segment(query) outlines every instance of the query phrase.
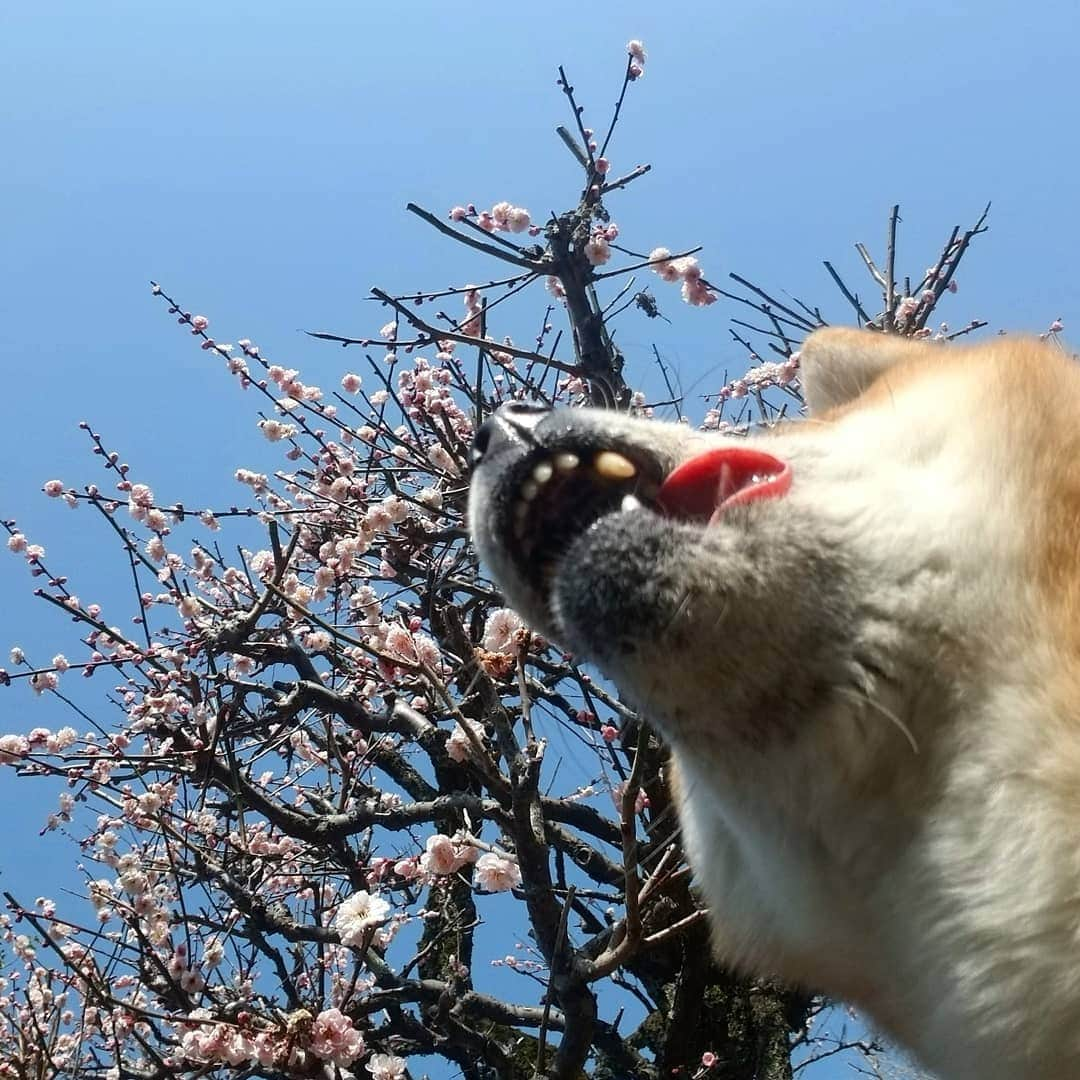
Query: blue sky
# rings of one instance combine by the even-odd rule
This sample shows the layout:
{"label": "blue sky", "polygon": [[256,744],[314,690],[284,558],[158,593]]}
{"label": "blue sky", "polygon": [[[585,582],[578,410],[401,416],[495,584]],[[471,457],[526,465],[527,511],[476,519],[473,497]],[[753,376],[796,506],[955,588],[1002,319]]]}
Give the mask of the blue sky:
{"label": "blue sky", "polygon": [[[552,133],[567,118],[554,70],[563,62],[597,127],[615,100],[627,38],[643,38],[650,53],[646,77],[633,87],[611,155],[615,171],[649,160],[655,171],[609,205],[630,247],[702,245],[705,272],[717,282],[732,270],[820,305],[832,321],[849,317],[820,264],[828,257],[869,295],[852,242],[881,249],[889,205],[903,206],[900,266],[920,273],[953,223],[969,223],[992,198],[991,228],[966,262],[944,313],[957,327],[975,316],[1012,330],[1042,330],[1055,316],[1075,317],[1075,75],[1080,57],[1080,10],[1075,3],[792,3],[548,4],[190,3],[168,5],[60,0],[0,13],[1,146],[0,366],[5,394],[0,440],[0,515],[15,516],[89,599],[123,596],[122,568],[104,532],[39,495],[40,483],[54,476],[74,485],[101,478],[77,421],[87,418],[162,496],[196,506],[238,500],[232,469],[271,460],[254,426],[254,405],[167,317],[146,286],[155,277],[225,341],[250,336],[273,359],[327,385],[351,364],[337,349],[303,337],[306,327],[368,334],[386,320],[364,299],[370,285],[403,290],[475,280],[491,269],[403,211],[410,199],[441,213],[456,202],[510,200],[540,215],[569,205],[576,191],[576,168]],[[728,304],[690,312],[659,285],[655,294],[673,325],[628,321],[621,332],[635,380],[655,340],[685,384],[715,390],[722,369],[743,370],[741,352],[727,341]],[[0,859],[5,879],[48,892],[65,879],[70,850],[36,833],[51,797],[3,775],[0,792],[9,832]],[[17,643],[39,658],[71,644],[64,627],[30,597],[31,581],[17,559],[0,560],[0,656]],[[0,730],[60,723],[60,714],[22,689],[0,692]]]}

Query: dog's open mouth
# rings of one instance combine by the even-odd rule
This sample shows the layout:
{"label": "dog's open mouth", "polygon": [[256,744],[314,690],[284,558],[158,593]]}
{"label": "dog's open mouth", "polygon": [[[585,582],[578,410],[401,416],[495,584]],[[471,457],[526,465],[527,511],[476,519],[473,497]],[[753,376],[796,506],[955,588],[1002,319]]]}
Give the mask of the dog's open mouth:
{"label": "dog's open mouth", "polygon": [[531,457],[521,465],[510,498],[508,523],[515,560],[530,580],[543,591],[556,561],[574,539],[609,515],[621,513],[651,513],[702,526],[713,525],[732,507],[783,495],[791,486],[792,476],[789,464],[759,450],[737,445],[715,447],[685,461],[664,477],[660,464],[638,451],[562,449]]}
{"label": "dog's open mouth", "polygon": [[510,499],[509,523],[515,560],[536,584],[543,583],[551,566],[572,540],[608,514],[644,510],[659,512],[658,495],[661,477],[659,466],[644,457],[635,460],[616,450],[561,450],[532,457],[520,467],[519,477]]}

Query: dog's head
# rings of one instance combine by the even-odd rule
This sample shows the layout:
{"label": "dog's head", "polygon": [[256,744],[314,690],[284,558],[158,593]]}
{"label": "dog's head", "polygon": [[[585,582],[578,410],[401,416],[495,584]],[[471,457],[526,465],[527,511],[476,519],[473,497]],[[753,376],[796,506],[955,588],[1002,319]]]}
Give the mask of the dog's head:
{"label": "dog's head", "polygon": [[[470,519],[477,550],[512,604],[535,629],[600,667],[669,739],[682,777],[681,813],[689,854],[713,909],[720,949],[729,958],[861,1000],[884,1023],[916,1043],[927,1042],[944,993],[957,1003],[948,1023],[986,1025],[1001,1037],[967,1076],[1016,1076],[1017,1053],[1035,1054],[1031,1032],[1022,1051],[1005,1047],[1040,979],[1061,981],[1080,881],[1071,844],[1079,818],[1070,812],[1080,785],[1080,373],[1060,353],[1038,342],[1004,340],[961,349],[846,329],[812,334],[801,355],[809,417],[738,441],[595,410],[547,411],[519,403],[502,408],[477,435]],[[1080,1021],[1080,985],[1068,1013]]]}
{"label": "dog's head", "polygon": [[[1006,542],[984,518],[983,500],[1010,496],[1001,477],[982,477],[989,429],[967,439],[955,429],[963,407],[939,351],[856,332],[827,332],[809,339],[803,365],[814,418],[747,439],[726,439],[600,410],[547,411],[524,403],[505,406],[483,427],[476,440],[470,524],[479,552],[515,608],[539,631],[603,668],[678,744],[684,737],[712,745],[737,735],[760,746],[803,730],[816,709],[841,694],[864,694],[908,673],[911,634],[923,638],[915,651],[954,650],[963,646],[959,623],[985,612],[986,596],[956,596],[955,581],[986,583],[988,550]],[[938,363],[928,396],[917,369]]]}

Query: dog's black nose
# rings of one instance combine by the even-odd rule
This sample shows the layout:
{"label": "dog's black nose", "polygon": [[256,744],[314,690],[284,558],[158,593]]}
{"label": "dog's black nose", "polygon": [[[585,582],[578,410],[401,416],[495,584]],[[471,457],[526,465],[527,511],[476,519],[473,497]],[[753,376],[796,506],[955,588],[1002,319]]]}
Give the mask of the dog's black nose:
{"label": "dog's black nose", "polygon": [[503,405],[479,428],[475,435],[470,455],[471,464],[474,468],[491,452],[498,449],[501,443],[529,444],[533,442],[532,429],[551,411],[547,406],[523,401],[514,401]]}

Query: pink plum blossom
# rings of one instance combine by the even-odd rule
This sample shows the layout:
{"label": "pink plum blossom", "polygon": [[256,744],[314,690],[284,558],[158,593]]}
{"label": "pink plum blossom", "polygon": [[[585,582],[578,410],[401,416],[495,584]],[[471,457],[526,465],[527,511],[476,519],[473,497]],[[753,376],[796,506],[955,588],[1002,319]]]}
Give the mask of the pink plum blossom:
{"label": "pink plum blossom", "polygon": [[59,678],[55,672],[42,672],[32,676],[30,682],[32,688],[35,693],[40,695],[48,690],[55,690],[59,683]]}
{"label": "pink plum blossom", "polygon": [[384,1054],[374,1054],[365,1065],[365,1069],[370,1072],[373,1080],[404,1080],[407,1061],[399,1056]]}
{"label": "pink plum blossom", "polygon": [[419,866],[422,872],[441,876],[454,873],[463,866],[476,859],[477,851],[472,845],[442,834],[435,834],[427,839],[424,854],[420,856]]}
{"label": "pink plum blossom", "polygon": [[30,750],[29,741],[23,736],[11,734],[0,735],[0,764],[9,764],[27,755]]}
{"label": "pink plum blossom", "polygon": [[447,742],[446,746],[447,752],[451,759],[458,762],[465,762],[472,759],[475,754],[472,743],[461,726],[462,723],[467,724],[477,739],[482,740],[484,735],[484,727],[482,723],[470,720],[459,721]]}
{"label": "pink plum blossom", "polygon": [[474,867],[474,880],[477,886],[488,892],[498,892],[509,891],[521,884],[521,874],[516,860],[507,855],[488,852],[479,857]]}
{"label": "pink plum blossom", "polygon": [[531,225],[531,221],[529,211],[520,207],[513,207],[507,217],[507,224],[510,231],[514,233],[520,233],[529,229]]}
{"label": "pink plum blossom", "polygon": [[918,309],[919,305],[919,301],[910,296],[903,296],[897,305],[895,313],[895,319],[899,322],[905,321],[913,315]]}
{"label": "pink plum blossom", "polygon": [[592,266],[602,265],[608,262],[611,256],[610,246],[605,236],[601,234],[594,234],[586,244],[584,250],[585,255]]}
{"label": "pink plum blossom", "polygon": [[355,1029],[351,1019],[336,1008],[331,1008],[320,1013],[313,1023],[311,1049],[316,1056],[342,1068],[347,1068],[364,1052],[365,1046],[361,1033]]}
{"label": "pink plum blossom", "polygon": [[672,282],[678,280],[680,276],[678,268],[672,259],[670,251],[664,247],[657,247],[650,253],[649,258],[650,267],[665,281]]}
{"label": "pink plum blossom", "polygon": [[356,946],[362,943],[369,932],[383,923],[389,914],[390,905],[380,897],[371,894],[364,890],[360,890],[344,901],[339,908],[334,921],[334,925],[339,934],[342,944]]}
{"label": "pink plum blossom", "polygon": [[700,277],[685,278],[681,291],[683,300],[692,306],[707,306],[717,301],[717,295],[708,288]]}
{"label": "pink plum blossom", "polygon": [[424,872],[439,875],[447,875],[456,871],[459,867],[456,850],[451,838],[443,834],[435,834],[427,839],[425,846],[425,852],[420,859],[420,867]]}
{"label": "pink plum blossom", "polygon": [[259,426],[266,438],[271,442],[275,442],[295,435],[297,428],[293,425],[285,424],[275,419],[266,419],[259,422]]}
{"label": "pink plum blossom", "polygon": [[520,647],[518,636],[524,625],[519,615],[510,608],[497,608],[489,614],[485,622],[482,639],[482,647],[489,652],[500,652],[509,655],[517,655]]}

